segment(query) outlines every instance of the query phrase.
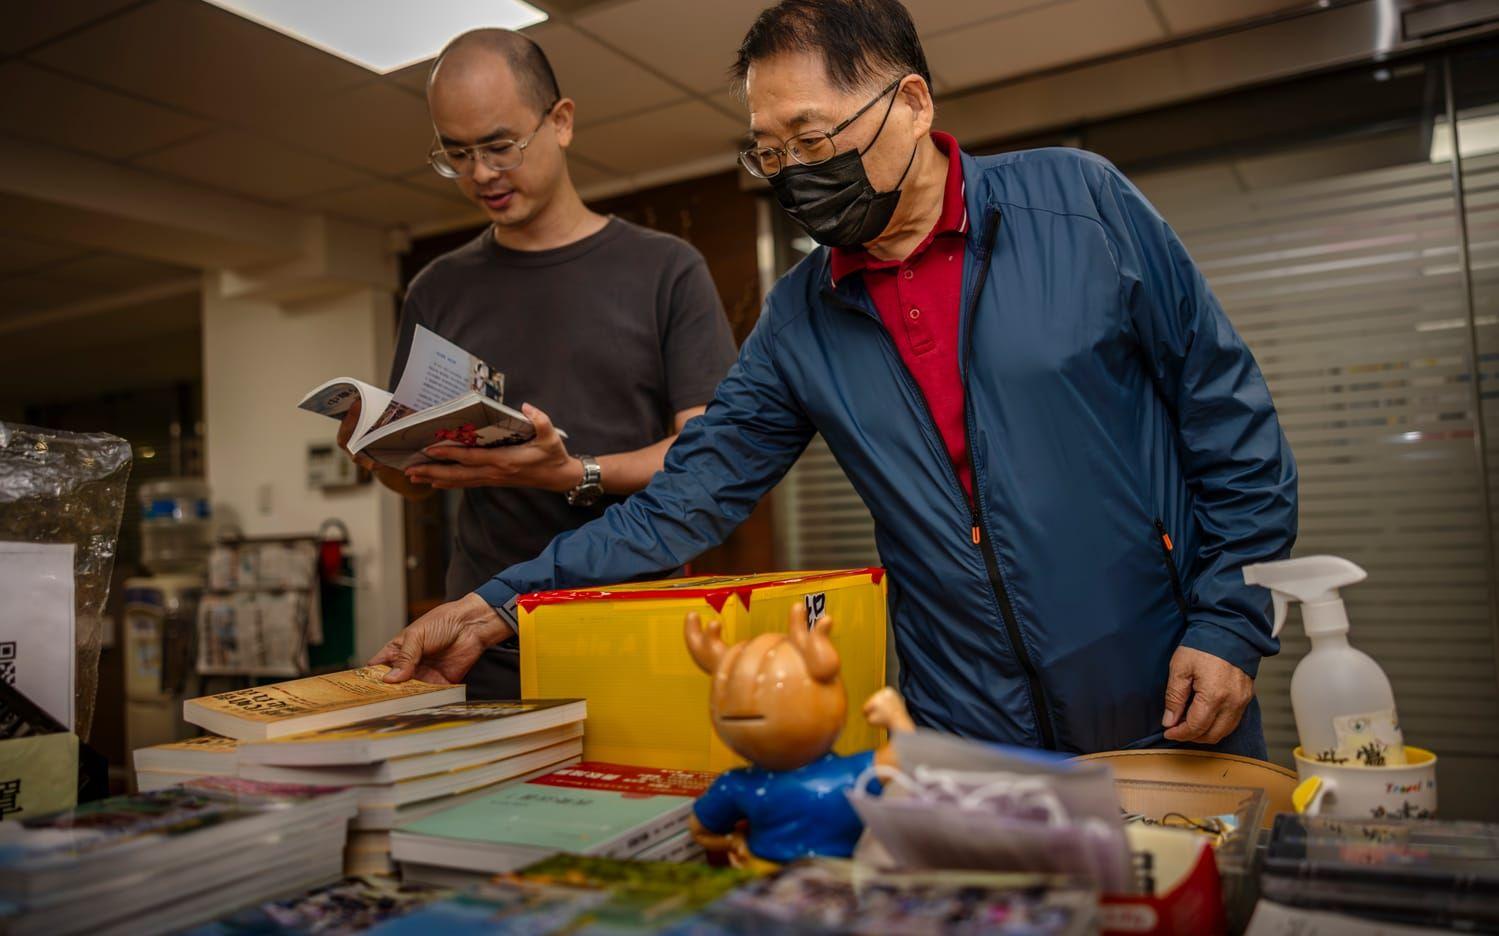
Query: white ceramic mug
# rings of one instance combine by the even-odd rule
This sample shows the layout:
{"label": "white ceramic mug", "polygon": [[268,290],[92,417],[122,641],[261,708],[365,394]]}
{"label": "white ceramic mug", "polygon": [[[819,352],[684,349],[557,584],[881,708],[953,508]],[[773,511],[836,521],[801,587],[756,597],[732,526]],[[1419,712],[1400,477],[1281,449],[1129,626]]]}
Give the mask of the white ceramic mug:
{"label": "white ceramic mug", "polygon": [[1372,767],[1354,763],[1341,764],[1321,762],[1308,758],[1299,746],[1293,751],[1300,781],[1291,798],[1298,813],[1353,818],[1430,818],[1435,816],[1437,807],[1436,757],[1432,752],[1407,745],[1405,749],[1408,763],[1402,766]]}

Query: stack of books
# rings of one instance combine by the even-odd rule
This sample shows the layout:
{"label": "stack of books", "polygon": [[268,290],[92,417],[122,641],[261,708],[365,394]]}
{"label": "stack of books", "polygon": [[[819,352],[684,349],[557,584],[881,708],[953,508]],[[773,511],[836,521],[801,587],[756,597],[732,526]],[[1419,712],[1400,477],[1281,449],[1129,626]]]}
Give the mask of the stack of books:
{"label": "stack of books", "polygon": [[97,801],[63,812],[6,824],[0,837],[0,930],[16,936],[166,932],[194,925],[247,905],[326,884],[341,877],[346,828],[357,808],[357,795],[349,790],[258,783],[231,777],[194,779],[174,788]]}
{"label": "stack of books", "polygon": [[237,775],[242,742],[274,738],[464,699],[464,686],[439,686],[416,681],[389,685],[382,680],[389,667],[373,666],[188,700],[183,703],[184,720],[214,732],[200,737],[138,749],[133,752],[137,790],[144,792],[166,788],[200,777]]}
{"label": "stack of books", "polygon": [[137,791],[146,792],[162,789],[205,776],[232,776],[237,774],[239,741],[217,735],[204,735],[196,738],[138,749],[133,752]]}
{"label": "stack of books", "polygon": [[546,774],[581,757],[586,705],[580,700],[459,702],[361,721],[349,725],[240,745],[238,775],[248,779],[272,782],[348,786],[357,791],[358,809],[349,843],[347,874],[391,874],[390,831],[398,825],[492,793],[504,785]]}
{"label": "stack of books", "polygon": [[399,824],[493,792],[505,784],[537,777],[580,760],[586,705],[582,700],[466,702],[464,686],[440,686],[414,681],[395,684],[383,682],[389,667],[373,666],[185,701],[183,718],[217,734],[135,751],[137,785],[144,790],[169,786],[207,775],[229,774],[253,781],[353,788],[358,807],[347,842],[346,872],[351,875],[394,873],[390,852],[390,830]]}
{"label": "stack of books", "polygon": [[715,775],[707,772],[645,768],[585,761],[486,794],[401,825],[391,835],[391,852],[405,879],[450,886],[465,886],[500,873],[517,870],[559,853],[639,860],[685,861],[702,854],[687,832],[692,803],[709,787]]}

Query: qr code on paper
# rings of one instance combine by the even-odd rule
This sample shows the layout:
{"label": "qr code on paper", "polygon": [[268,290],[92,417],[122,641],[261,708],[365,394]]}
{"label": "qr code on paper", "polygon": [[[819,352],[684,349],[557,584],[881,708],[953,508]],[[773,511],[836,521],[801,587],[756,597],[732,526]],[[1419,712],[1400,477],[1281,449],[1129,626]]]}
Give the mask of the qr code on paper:
{"label": "qr code on paper", "polygon": [[10,685],[15,685],[16,675],[17,642],[13,641],[0,641],[0,680]]}

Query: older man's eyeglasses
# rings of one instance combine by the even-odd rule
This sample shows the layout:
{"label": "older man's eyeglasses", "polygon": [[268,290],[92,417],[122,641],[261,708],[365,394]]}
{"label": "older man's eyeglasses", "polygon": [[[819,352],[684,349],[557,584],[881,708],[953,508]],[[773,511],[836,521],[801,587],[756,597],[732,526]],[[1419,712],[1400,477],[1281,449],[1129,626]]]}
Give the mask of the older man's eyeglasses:
{"label": "older man's eyeglasses", "polygon": [[846,119],[830,130],[813,130],[804,132],[784,141],[782,147],[758,146],[745,149],[739,155],[739,160],[746,170],[756,177],[768,179],[776,175],[792,162],[808,166],[818,165],[830,159],[838,152],[834,138],[881,100],[897,88],[904,79],[903,75],[889,84],[886,88]]}
{"label": "older man's eyeglasses", "polygon": [[516,169],[523,163],[525,151],[543,127],[559,100],[546,107],[536,128],[522,140],[499,139],[469,146],[438,146],[428,153],[428,163],[438,175],[452,179],[472,174],[480,161],[493,173]]}

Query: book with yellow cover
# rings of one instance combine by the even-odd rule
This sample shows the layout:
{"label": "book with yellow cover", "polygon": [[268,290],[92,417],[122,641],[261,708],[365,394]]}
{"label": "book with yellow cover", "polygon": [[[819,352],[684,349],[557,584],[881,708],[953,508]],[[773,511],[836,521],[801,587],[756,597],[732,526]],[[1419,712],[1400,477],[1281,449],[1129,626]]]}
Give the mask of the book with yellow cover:
{"label": "book with yellow cover", "polygon": [[185,774],[235,774],[237,767],[240,742],[234,739],[211,734],[137,749],[132,753],[136,771]]}
{"label": "book with yellow cover", "polygon": [[465,686],[443,686],[412,680],[400,683],[387,683],[382,680],[390,667],[377,665],[186,700],[183,704],[183,719],[220,735],[244,741],[261,740],[349,724],[367,719],[465,700]]}

